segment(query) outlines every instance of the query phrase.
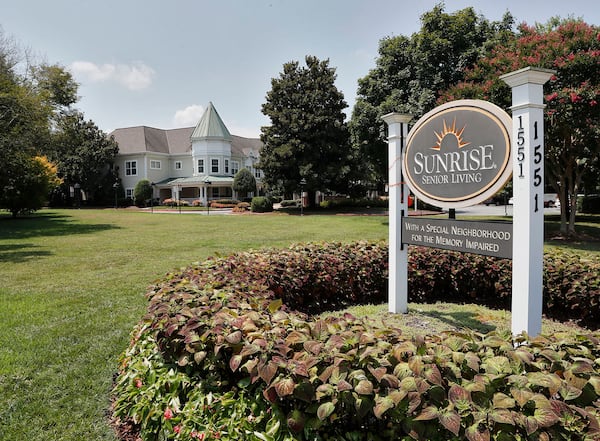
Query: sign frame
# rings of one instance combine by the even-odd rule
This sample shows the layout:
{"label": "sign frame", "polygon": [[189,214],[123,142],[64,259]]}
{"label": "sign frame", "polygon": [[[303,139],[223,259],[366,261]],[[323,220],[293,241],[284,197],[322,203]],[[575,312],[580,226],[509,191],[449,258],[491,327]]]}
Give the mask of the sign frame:
{"label": "sign frame", "polygon": [[[408,135],[405,152],[402,162],[402,173],[408,186],[418,199],[444,209],[461,208],[481,203],[490,198],[500,191],[512,176],[513,160],[513,152],[511,140],[512,130],[512,119],[504,110],[490,102],[479,100],[457,100],[440,105],[427,113],[415,123]],[[449,135],[453,135],[458,146],[458,151],[450,152],[442,152],[444,139]],[[486,125],[489,130],[485,131],[477,128],[470,131],[471,138],[467,139],[463,132],[472,125]],[[428,173],[427,157],[438,160],[437,170]],[[468,162],[469,172],[453,170],[453,166],[467,168]],[[470,185],[466,187],[461,179],[471,179]],[[425,165],[416,160],[418,154]],[[471,165],[477,165],[479,169],[470,169]],[[417,177],[417,165],[421,166]],[[447,174],[440,174],[440,169],[444,170]],[[484,182],[476,182],[480,178]],[[442,157],[446,158],[440,163]],[[418,180],[431,182],[425,183]]]}

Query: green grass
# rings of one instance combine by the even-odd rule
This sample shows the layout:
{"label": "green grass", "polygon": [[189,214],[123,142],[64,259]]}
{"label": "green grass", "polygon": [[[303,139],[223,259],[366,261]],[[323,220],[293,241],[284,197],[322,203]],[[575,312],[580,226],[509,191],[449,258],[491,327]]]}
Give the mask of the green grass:
{"label": "green grass", "polygon": [[382,239],[387,237],[387,217],[378,217],[261,215],[257,216],[208,216],[189,214],[154,214],[123,210],[46,210],[27,218],[14,220],[0,215],[0,440],[115,440],[106,418],[113,374],[116,370],[118,356],[126,347],[130,331],[144,313],[146,304],[144,294],[148,285],[168,272],[212,255],[268,246],[284,246],[301,241],[349,241],[359,239]]}
{"label": "green grass", "polygon": [[[28,218],[14,220],[0,213],[0,441],[37,439],[52,440],[116,440],[106,419],[111,386],[119,355],[127,345],[130,331],[145,312],[146,302],[144,296],[147,286],[168,272],[217,254],[225,255],[234,251],[271,246],[286,246],[294,242],[321,241],[351,241],[361,239],[386,239],[388,232],[387,218],[380,216],[346,216],[324,215],[292,216],[279,214],[227,216],[213,215],[155,213],[109,209],[105,210],[44,210]],[[485,319],[492,313],[468,307],[414,305],[415,313],[405,317],[409,328],[419,329],[437,319],[440,327],[493,326],[494,319],[510,323],[509,313],[500,311],[500,317]],[[365,312],[390,320],[383,306]],[[581,244],[581,248],[597,255],[598,245]],[[597,223],[591,222],[587,229],[598,239]]]}

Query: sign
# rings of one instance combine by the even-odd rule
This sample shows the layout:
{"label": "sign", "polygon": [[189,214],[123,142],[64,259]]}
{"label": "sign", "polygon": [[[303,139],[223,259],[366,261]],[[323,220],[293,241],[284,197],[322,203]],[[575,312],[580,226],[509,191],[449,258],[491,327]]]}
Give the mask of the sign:
{"label": "sign", "polygon": [[419,199],[441,208],[460,208],[480,203],[491,197],[501,189],[512,174],[512,163],[511,136],[512,124],[510,116],[500,108],[491,103],[478,100],[458,100],[440,106],[423,116],[414,126],[408,135],[406,148],[402,163],[402,172],[409,187]]}
{"label": "sign", "polygon": [[496,222],[462,221],[442,219],[404,217],[402,224],[402,243],[431,247],[503,258],[512,258],[512,224],[507,222]]}

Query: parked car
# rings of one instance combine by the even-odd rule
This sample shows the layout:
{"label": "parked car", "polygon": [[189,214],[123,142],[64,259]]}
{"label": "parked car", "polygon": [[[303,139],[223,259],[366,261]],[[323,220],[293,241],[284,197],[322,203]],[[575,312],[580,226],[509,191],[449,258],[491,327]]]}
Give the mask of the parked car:
{"label": "parked car", "polygon": [[[560,208],[560,201],[557,195],[555,194],[544,194],[544,207],[547,208],[553,207]],[[508,205],[513,205],[514,201],[512,196],[508,201]]]}

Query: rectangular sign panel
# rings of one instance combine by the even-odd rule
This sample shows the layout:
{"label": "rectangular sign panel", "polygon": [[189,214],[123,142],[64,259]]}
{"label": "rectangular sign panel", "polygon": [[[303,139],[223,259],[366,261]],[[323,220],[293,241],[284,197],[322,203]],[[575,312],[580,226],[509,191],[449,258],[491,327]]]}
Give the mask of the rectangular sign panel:
{"label": "rectangular sign panel", "polygon": [[403,217],[402,222],[402,243],[407,244],[424,246],[503,258],[512,258],[512,223],[502,222],[461,221],[449,219],[440,219]]}

